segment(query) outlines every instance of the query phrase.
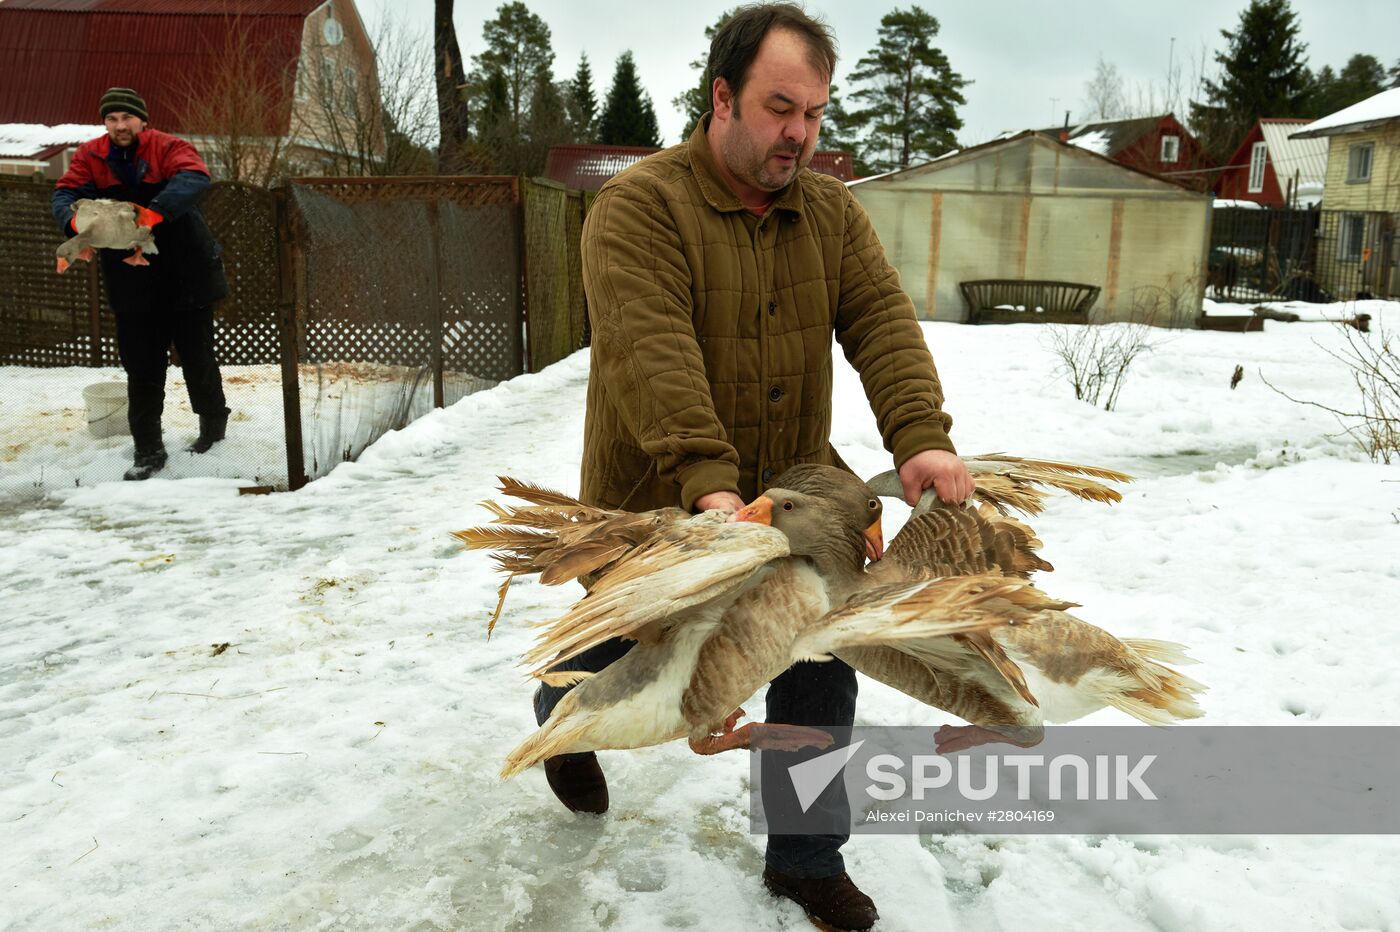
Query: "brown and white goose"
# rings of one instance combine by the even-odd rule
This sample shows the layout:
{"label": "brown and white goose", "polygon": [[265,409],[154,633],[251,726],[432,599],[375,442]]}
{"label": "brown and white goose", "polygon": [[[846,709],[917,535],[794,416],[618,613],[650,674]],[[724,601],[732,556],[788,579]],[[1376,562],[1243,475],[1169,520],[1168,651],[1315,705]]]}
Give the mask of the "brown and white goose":
{"label": "brown and white goose", "polygon": [[[943,642],[841,648],[835,653],[861,672],[924,702],[956,714],[974,725],[943,728],[936,741],[940,752],[949,752],[997,740],[1029,746],[1041,740],[1044,723],[1069,722],[1110,705],[1152,725],[1202,716],[1196,697],[1206,687],[1164,665],[1191,663],[1180,644],[1147,639],[1119,638],[1060,609],[1036,615],[1030,623],[959,635]],[[978,504],[948,505],[928,490],[881,560],[868,569],[870,578],[890,583],[967,574],[1003,573],[1019,579],[1052,567],[1037,555],[1040,544],[1029,527],[1005,513],[1011,507],[1033,516],[1043,510],[1044,487],[1057,488],[1091,501],[1120,501],[1118,493],[1096,480],[1131,481],[1125,474],[1069,464],[994,455],[965,459],[977,485]],[[883,497],[904,497],[898,478],[892,471],[870,480],[870,487]]]}
{"label": "brown and white goose", "polygon": [[[831,741],[825,731],[778,724],[752,724],[735,729],[740,703],[798,659],[824,658],[843,648],[931,642],[956,634],[978,634],[1066,604],[1048,599],[1023,579],[987,574],[870,585],[862,570],[868,536],[877,533],[881,507],[877,497],[855,477],[834,468],[810,466],[790,471],[778,480],[803,489],[773,488],[731,518],[714,512],[692,517],[672,509],[635,515],[592,509],[562,495],[504,480],[503,490],[533,503],[525,507],[492,506],[499,526],[456,533],[469,547],[496,549],[498,562],[508,574],[539,572],[546,583],[588,576],[588,594],[562,617],[549,623],[526,659],[539,679],[558,685],[577,682],[538,731],[510,755],[501,774],[507,778],[549,756],[589,750],[644,747],[687,736],[698,754],[745,747],[789,749]],[[551,673],[550,667],[614,636],[636,640],[634,649],[597,674]]]}
{"label": "brown and white goose", "polygon": [[134,266],[150,264],[143,256],[158,254],[152,229],[137,223],[137,206],[131,203],[105,199],[81,199],[75,202],[74,226],[77,233],[57,248],[57,271],[62,274],[75,261],[92,261],[96,249],[107,248],[135,252],[121,261]]}

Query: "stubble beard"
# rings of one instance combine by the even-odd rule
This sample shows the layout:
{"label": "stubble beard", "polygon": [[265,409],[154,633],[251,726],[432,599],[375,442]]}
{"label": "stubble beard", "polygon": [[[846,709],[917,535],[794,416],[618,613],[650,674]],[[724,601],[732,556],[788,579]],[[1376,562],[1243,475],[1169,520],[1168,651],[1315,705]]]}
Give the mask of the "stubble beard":
{"label": "stubble beard", "polygon": [[[736,114],[734,123],[741,132],[732,132],[726,137],[722,149],[729,170],[741,181],[762,191],[775,192],[787,186],[793,179],[798,171],[810,161],[810,157],[804,161],[802,147],[789,144],[781,144],[767,149],[761,153],[757,152],[752,139],[742,132],[742,126]],[[767,160],[777,154],[790,154],[796,156],[792,166],[778,175],[768,170]]]}

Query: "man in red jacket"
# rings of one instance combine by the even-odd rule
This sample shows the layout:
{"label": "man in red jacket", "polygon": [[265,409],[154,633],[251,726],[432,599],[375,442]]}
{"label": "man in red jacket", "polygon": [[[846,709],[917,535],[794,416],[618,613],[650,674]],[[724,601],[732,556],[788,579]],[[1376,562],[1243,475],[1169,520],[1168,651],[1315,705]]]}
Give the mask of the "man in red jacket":
{"label": "man in red jacket", "polygon": [[196,204],[210,183],[208,170],[192,144],[147,126],[147,103],[131,88],[113,87],[103,95],[99,108],[108,134],[80,145],[52,197],[53,215],[68,236],[74,234],[75,203],[81,199],[106,198],[136,204],[139,224],[151,227],[159,252],[148,256],[149,265],[126,265],[122,251],[106,249],[99,252],[103,281],[116,318],[119,355],[128,380],[128,418],[135,445],[134,465],[124,475],[129,480],[146,479],[164,467],[167,457],[161,430],[168,348],[173,342],[179,354],[193,410],[199,415],[200,434],[188,450],[201,454],[224,437],[229,413],[214,352],[213,304],[228,294],[219,248]]}

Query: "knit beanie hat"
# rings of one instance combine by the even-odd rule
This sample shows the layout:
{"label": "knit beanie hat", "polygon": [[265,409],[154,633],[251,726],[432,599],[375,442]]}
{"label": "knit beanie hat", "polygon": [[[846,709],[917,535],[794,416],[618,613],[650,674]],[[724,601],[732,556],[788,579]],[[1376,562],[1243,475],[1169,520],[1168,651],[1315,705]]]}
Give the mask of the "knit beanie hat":
{"label": "knit beanie hat", "polygon": [[114,112],[126,112],[138,117],[143,121],[148,121],[148,114],[145,102],[141,96],[133,89],[121,87],[112,87],[105,92],[100,103],[100,116],[105,120],[106,116]]}

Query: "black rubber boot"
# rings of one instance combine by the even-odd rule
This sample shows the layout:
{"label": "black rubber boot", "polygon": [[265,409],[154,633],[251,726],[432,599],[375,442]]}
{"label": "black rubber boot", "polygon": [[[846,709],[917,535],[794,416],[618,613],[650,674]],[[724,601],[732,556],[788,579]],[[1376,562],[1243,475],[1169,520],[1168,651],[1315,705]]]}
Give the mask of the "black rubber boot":
{"label": "black rubber boot", "polygon": [[124,473],[124,480],[146,480],[164,467],[167,460],[167,453],[163,444],[161,420],[164,390],[162,386],[128,383],[128,420],[135,446],[134,465]]}
{"label": "black rubber boot", "polygon": [[221,413],[208,415],[203,414],[199,415],[200,430],[198,438],[187,448],[189,452],[200,454],[207,452],[215,443],[224,439],[230,411],[226,408]]}
{"label": "black rubber boot", "polygon": [[135,456],[134,465],[125,472],[123,478],[127,480],[138,481],[147,479],[164,467],[167,460],[167,452],[163,446],[158,446],[153,449],[142,450],[138,449]]}

